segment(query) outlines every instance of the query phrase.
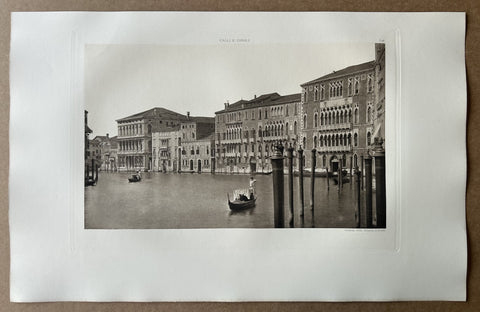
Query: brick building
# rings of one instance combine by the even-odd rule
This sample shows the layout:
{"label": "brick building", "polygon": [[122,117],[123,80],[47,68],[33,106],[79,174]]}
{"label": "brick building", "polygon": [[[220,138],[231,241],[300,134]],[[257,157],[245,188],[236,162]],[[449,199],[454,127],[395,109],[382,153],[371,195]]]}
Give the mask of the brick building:
{"label": "brick building", "polygon": [[298,144],[300,125],[301,95],[297,94],[282,96],[277,93],[270,93],[248,100],[241,100],[232,104],[226,103],[224,109],[215,113],[215,141],[217,172],[236,172],[240,173],[259,172],[271,172],[270,158],[276,144],[281,141],[284,145],[290,143],[296,148]]}

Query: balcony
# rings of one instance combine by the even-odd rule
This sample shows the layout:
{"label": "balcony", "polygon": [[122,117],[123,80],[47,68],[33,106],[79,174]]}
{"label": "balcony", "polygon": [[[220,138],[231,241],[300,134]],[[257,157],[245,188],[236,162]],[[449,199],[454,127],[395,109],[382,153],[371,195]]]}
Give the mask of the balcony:
{"label": "balcony", "polygon": [[338,124],[320,125],[319,128],[320,131],[331,130],[338,130],[351,129],[351,123],[338,123]]}
{"label": "balcony", "polygon": [[352,146],[350,145],[346,146],[325,146],[317,147],[317,151],[320,152],[348,152],[352,151]]}

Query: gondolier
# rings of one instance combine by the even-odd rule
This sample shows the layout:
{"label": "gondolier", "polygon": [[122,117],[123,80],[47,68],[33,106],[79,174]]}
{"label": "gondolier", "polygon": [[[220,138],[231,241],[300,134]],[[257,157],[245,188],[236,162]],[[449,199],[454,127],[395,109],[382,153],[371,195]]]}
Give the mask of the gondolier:
{"label": "gondolier", "polygon": [[249,187],[250,200],[251,199],[255,198],[254,197],[255,191],[256,181],[253,177],[252,175],[250,178]]}

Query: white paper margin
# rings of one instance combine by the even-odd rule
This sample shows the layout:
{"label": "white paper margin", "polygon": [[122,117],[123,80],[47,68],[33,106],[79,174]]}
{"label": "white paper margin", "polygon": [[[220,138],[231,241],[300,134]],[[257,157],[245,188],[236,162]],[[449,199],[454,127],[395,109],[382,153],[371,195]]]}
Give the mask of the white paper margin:
{"label": "white paper margin", "polygon": [[[262,301],[313,300],[335,301],[370,300],[464,300],[466,267],[465,209],[465,130],[466,96],[464,57],[464,37],[465,17],[464,13],[389,14],[369,13],[70,13],[13,13],[11,51],[10,194],[11,266],[11,301],[30,301],[86,300],[91,301],[233,301],[256,300]],[[375,42],[387,33],[395,33],[395,51],[387,41],[387,103],[401,103],[394,115],[387,105],[387,139],[393,135],[391,126],[399,121],[396,145],[387,140],[387,230],[362,232],[333,229],[256,230],[230,229],[196,230],[83,230],[83,68],[81,62],[84,43],[111,43],[152,44],[161,38],[163,44],[199,44],[218,39],[220,34],[249,34],[256,43],[310,43],[314,37],[323,42]],[[398,184],[390,173],[396,171],[402,182]],[[393,60],[396,70],[390,70]],[[434,140],[441,135],[440,143]]]}

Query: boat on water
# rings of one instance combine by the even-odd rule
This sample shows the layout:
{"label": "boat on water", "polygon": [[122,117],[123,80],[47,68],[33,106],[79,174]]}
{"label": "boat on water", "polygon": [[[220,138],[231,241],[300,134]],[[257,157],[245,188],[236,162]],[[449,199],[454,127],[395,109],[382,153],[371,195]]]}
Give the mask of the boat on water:
{"label": "boat on water", "polygon": [[140,182],[141,180],[141,176],[138,172],[137,174],[135,174],[128,178],[128,181],[131,182]]}
{"label": "boat on water", "polygon": [[[347,177],[343,177],[342,180],[342,184],[349,183],[350,181],[351,180]],[[339,182],[338,177],[334,177],[333,180],[334,184],[337,185],[338,185]]]}
{"label": "boat on water", "polygon": [[227,195],[229,207],[232,210],[242,210],[251,208],[255,207],[256,203],[257,196],[251,193],[250,197],[246,197],[249,193],[250,192],[245,192],[245,190],[235,190],[234,193],[234,200],[232,201],[231,202],[228,192]]}

